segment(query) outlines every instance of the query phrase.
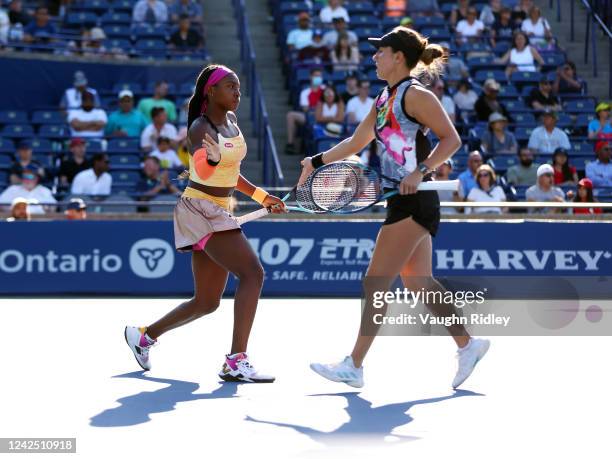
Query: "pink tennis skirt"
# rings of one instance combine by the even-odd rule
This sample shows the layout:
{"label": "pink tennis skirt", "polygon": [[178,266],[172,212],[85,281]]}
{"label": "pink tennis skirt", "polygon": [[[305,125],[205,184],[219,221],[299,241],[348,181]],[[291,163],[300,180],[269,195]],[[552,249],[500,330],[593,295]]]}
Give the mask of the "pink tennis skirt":
{"label": "pink tennis skirt", "polygon": [[204,199],[191,198],[187,197],[180,197],[174,209],[174,225],[175,247],[179,252],[185,252],[203,250],[206,243],[213,233],[241,228],[236,218],[225,209],[214,203]]}

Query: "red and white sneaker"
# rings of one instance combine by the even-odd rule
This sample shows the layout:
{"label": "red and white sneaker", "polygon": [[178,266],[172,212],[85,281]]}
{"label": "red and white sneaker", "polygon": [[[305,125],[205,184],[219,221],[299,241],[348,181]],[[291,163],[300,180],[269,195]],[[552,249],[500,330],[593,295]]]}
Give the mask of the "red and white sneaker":
{"label": "red and white sneaker", "polygon": [[150,348],[156,344],[157,340],[151,340],[146,334],[146,327],[140,327],[126,326],[124,333],[125,340],[132,351],[139,365],[145,370],[151,370],[151,365],[149,355]]}
{"label": "red and white sneaker", "polygon": [[226,359],[219,376],[222,380],[229,382],[240,382],[263,383],[271,383],[275,381],[275,377],[266,375],[259,374],[251,364],[246,353],[242,352],[231,355],[226,355]]}

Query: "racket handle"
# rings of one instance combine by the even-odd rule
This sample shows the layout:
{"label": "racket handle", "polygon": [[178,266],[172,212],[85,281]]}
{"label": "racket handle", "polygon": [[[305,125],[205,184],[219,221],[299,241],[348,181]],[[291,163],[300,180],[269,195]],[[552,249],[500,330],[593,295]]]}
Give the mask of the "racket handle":
{"label": "racket handle", "polygon": [[418,186],[418,190],[426,191],[429,190],[449,190],[454,191],[458,190],[459,186],[459,180],[446,180],[442,181],[433,181],[421,182]]}
{"label": "racket handle", "polygon": [[244,224],[250,221],[258,219],[267,215],[270,213],[269,209],[264,207],[265,208],[262,208],[239,217],[237,217],[237,220],[240,225]]}

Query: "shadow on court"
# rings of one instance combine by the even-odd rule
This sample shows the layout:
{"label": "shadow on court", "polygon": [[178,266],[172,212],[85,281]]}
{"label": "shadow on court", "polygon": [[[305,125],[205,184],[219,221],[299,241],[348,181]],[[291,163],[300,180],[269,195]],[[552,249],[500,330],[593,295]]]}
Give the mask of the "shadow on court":
{"label": "shadow on court", "polygon": [[133,426],[151,421],[150,415],[154,413],[168,412],[174,410],[177,403],[182,402],[189,402],[198,400],[232,398],[237,396],[237,390],[240,383],[224,383],[212,392],[205,394],[194,394],[200,387],[198,383],[193,382],[145,376],[143,370],[114,376],[112,378],[130,378],[159,383],[168,384],[168,386],[152,392],[146,391],[118,399],[120,406],[108,409],[90,418],[90,425],[96,427],[116,427]]}
{"label": "shadow on court", "polygon": [[[392,444],[420,439],[419,437],[398,435],[392,433],[393,429],[409,423],[414,419],[406,412],[416,405],[431,404],[466,396],[484,396],[484,394],[463,390],[456,390],[452,395],[390,404],[373,408],[371,402],[362,398],[359,393],[353,392],[309,395],[313,397],[320,397],[335,396],[344,397],[347,401],[346,411],[350,419],[336,429],[330,432],[321,431],[301,425],[260,420],[247,416],[246,420],[252,422],[292,428],[298,432],[308,436],[313,440],[326,446],[338,446],[343,440],[366,439],[369,445],[379,443]],[[392,443],[384,441],[386,437],[391,437],[396,441]]]}

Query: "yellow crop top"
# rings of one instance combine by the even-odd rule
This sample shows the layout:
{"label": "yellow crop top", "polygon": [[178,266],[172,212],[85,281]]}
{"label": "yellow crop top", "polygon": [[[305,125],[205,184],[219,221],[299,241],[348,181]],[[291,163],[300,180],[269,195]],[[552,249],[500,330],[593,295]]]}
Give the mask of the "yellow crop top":
{"label": "yellow crop top", "polygon": [[240,167],[241,161],[245,158],[247,150],[247,145],[241,132],[239,130],[239,135],[231,138],[226,138],[218,134],[219,149],[221,158],[212,175],[205,180],[201,179],[197,174],[195,169],[192,155],[189,156],[189,176],[190,180],[203,185],[221,187],[236,187],[240,173]]}

